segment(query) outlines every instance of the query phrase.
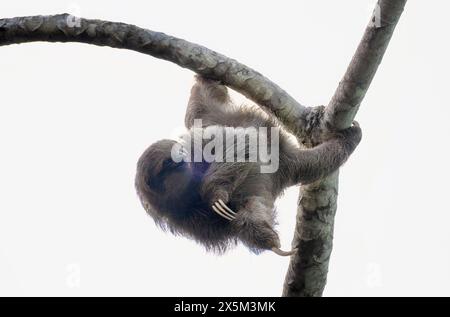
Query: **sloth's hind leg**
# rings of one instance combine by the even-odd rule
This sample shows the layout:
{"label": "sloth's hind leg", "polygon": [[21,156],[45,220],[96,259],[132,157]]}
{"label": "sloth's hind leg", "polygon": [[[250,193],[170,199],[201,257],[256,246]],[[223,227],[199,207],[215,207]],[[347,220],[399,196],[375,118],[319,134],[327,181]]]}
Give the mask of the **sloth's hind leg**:
{"label": "sloth's hind leg", "polygon": [[236,214],[236,218],[231,222],[237,235],[244,244],[252,250],[258,253],[264,250],[269,250],[280,247],[280,243],[278,235],[274,228],[274,224],[273,205],[266,203],[261,197],[251,197],[248,201]]}

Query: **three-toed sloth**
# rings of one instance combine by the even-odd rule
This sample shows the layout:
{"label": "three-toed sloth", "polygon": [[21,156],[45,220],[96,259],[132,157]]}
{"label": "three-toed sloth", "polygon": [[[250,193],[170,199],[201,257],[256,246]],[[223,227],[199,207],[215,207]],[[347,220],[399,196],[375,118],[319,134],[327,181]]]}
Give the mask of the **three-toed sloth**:
{"label": "three-toed sloth", "polygon": [[[143,153],[138,162],[135,183],[138,195],[144,208],[160,227],[195,240],[208,249],[222,254],[228,247],[240,241],[256,254],[269,249],[280,255],[291,255],[294,251],[281,251],[279,237],[274,228],[276,224],[274,202],[287,186],[314,182],[336,170],[343,164],[361,140],[361,130],[357,124],[343,131],[331,133],[328,140],[313,148],[301,149],[284,130],[279,130],[278,122],[257,108],[239,107],[231,103],[226,87],[215,81],[209,80],[198,76],[192,90],[185,117],[186,133],[179,141],[166,139],[154,143]],[[276,168],[262,169],[268,165],[267,156]],[[201,120],[201,127],[196,127],[196,120]],[[256,147],[250,141],[258,140]],[[213,134],[216,142],[211,146]],[[204,133],[199,139],[201,129]]]}

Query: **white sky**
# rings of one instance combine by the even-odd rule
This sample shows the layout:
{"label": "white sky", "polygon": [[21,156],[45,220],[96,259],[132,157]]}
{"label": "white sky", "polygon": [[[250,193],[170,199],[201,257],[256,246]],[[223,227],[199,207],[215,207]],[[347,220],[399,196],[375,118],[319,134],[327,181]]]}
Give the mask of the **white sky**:
{"label": "white sky", "polygon": [[[271,253],[255,256],[241,246],[220,257],[205,253],[201,247],[186,239],[173,237],[158,230],[139,204],[133,185],[135,164],[142,151],[154,141],[170,136],[182,123],[193,74],[173,64],[134,52],[76,44],[35,43],[0,47],[0,295],[52,295],[67,296],[90,295],[203,296],[280,296],[288,261]],[[450,3],[444,0],[410,0],[382,64],[357,117],[365,133],[362,143],[342,171],[334,244],[325,296],[450,295],[450,215],[448,186],[450,153],[448,147],[450,106],[448,95],[450,56],[447,21]],[[39,1],[9,0],[0,2],[1,17],[72,12],[85,17],[127,22],[196,42],[234,58],[262,72],[306,105],[327,104],[359,41],[375,2],[358,0],[336,1],[110,1]],[[282,247],[288,249],[293,235],[298,188],[291,188],[278,203]]]}

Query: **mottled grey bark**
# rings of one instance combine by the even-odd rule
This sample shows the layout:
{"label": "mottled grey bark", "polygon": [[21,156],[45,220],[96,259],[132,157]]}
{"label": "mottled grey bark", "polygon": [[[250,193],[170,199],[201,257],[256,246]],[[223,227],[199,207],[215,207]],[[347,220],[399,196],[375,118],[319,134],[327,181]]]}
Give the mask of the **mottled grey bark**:
{"label": "mottled grey bark", "polygon": [[379,66],[398,22],[405,6],[407,0],[384,0],[378,2],[371,20],[345,74],[340,83],[330,103],[326,109],[325,120],[334,127],[338,129],[344,129],[350,126],[376,72]]}
{"label": "mottled grey bark", "polygon": [[[321,296],[325,287],[329,261],[332,250],[334,219],[337,207],[338,185],[338,173],[335,173],[316,183],[301,187],[297,217],[297,222],[292,247],[299,250],[291,259],[290,265],[286,277],[282,296]],[[325,126],[338,130],[348,128],[352,123],[360,104],[366,93],[385,52],[396,25],[406,4],[406,0],[379,0],[375,9],[373,17],[368,26],[353,58],[330,103],[326,108],[321,128]],[[318,140],[310,140],[313,145]]]}
{"label": "mottled grey bark", "polygon": [[220,81],[251,99],[281,120],[284,125],[292,132],[297,135],[305,135],[303,128],[309,115],[310,109],[303,106],[294,99],[277,85],[256,71],[232,59],[199,45],[175,37],[141,28],[129,24],[79,18],[66,14],[49,16],[41,16],[19,17],[7,19],[0,19],[0,45],[16,44],[36,41],[59,42],[77,42],[132,50],[170,61],[204,76]]}
{"label": "mottled grey bark", "polygon": [[[304,107],[278,86],[256,71],[232,59],[199,45],[161,33],[143,29],[133,25],[105,21],[76,18],[68,14],[0,19],[0,45],[16,44],[37,41],[60,42],[77,42],[132,50],[170,61],[204,76],[220,81],[251,99],[267,111],[275,115],[303,144],[310,146],[322,142],[321,137],[325,129],[343,129],[350,125],[380,62],[406,0],[379,0],[381,24],[377,27],[369,26],[359,48],[346,74],[330,104],[326,108],[320,107],[308,108]],[[321,181],[302,187],[300,195],[296,228],[293,245],[300,250],[291,260],[283,292],[284,296],[320,296],[325,285],[329,259],[332,248],[332,238],[338,186],[338,172]]]}

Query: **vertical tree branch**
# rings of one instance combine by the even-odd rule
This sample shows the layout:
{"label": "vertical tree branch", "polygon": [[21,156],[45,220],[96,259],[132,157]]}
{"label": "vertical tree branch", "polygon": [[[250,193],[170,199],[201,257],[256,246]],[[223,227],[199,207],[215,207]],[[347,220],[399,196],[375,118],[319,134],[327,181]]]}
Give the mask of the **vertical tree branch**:
{"label": "vertical tree branch", "polygon": [[381,62],[388,45],[405,6],[407,0],[381,0],[377,4],[370,22],[366,29],[362,39],[348,67],[346,72],[325,112],[325,121],[337,129],[344,129],[350,126],[377,70]]}
{"label": "vertical tree branch", "polygon": [[[285,280],[283,296],[321,296],[325,287],[330,256],[332,249],[334,221],[337,206],[338,186],[338,171],[324,179],[315,183],[301,188],[297,215],[297,222],[292,246],[299,251],[292,257]],[[330,103],[325,110],[322,125],[338,130],[350,127],[358,109],[366,93],[386,50],[396,25],[406,4],[406,0],[378,0],[374,13],[354,56]]]}

